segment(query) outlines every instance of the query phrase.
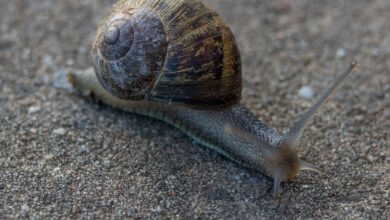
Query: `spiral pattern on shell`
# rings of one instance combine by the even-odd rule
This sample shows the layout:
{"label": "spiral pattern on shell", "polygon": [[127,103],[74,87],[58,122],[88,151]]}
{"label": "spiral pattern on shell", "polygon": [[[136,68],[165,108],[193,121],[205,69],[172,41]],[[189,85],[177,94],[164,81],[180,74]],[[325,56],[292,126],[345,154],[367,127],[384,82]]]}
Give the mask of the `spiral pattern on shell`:
{"label": "spiral pattern on shell", "polygon": [[102,86],[113,95],[122,99],[164,101],[199,107],[211,107],[228,105],[237,103],[241,95],[241,65],[239,53],[233,36],[230,30],[216,13],[197,0],[121,0],[114,7],[113,11],[102,21],[95,38],[93,49],[94,66],[97,77]]}

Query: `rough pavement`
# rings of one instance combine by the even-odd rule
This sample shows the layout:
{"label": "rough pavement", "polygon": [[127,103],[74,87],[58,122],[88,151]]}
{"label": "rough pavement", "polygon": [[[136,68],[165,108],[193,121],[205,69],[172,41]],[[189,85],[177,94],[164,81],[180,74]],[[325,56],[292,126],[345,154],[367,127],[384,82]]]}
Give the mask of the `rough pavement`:
{"label": "rough pavement", "polygon": [[[282,184],[283,193],[279,199],[272,200],[272,180],[242,167],[195,143],[177,130],[163,123],[95,104],[73,93],[63,81],[66,71],[87,69],[91,64],[89,54],[92,39],[99,20],[106,14],[114,1],[92,0],[77,1],[29,0],[0,0],[0,218],[93,218],[148,217],[177,218],[198,217],[221,218],[234,217],[257,218],[261,217],[292,218],[326,217],[331,218],[389,218],[389,209],[390,51],[390,0],[369,1],[365,0],[284,0],[270,1],[248,0],[214,0],[209,3],[233,29],[242,55],[244,86],[242,103],[248,106],[262,120],[282,132],[305,109],[313,103],[315,99],[354,58],[362,66],[334,96],[308,126],[299,150],[300,156],[326,170],[323,176],[302,172],[295,181]],[[310,87],[314,92],[314,98],[301,93],[299,89]]]}

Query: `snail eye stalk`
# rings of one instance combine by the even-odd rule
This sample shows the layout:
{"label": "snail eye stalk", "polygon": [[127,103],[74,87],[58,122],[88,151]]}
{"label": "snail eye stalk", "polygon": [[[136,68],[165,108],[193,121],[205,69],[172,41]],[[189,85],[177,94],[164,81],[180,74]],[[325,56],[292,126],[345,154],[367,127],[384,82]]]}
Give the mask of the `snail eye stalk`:
{"label": "snail eye stalk", "polygon": [[323,93],[316,103],[300,116],[297,121],[293,124],[289,131],[285,134],[285,141],[289,143],[290,146],[292,146],[296,147],[309,120],[328,99],[334,92],[345,80],[348,75],[352,72],[356,70],[359,66],[356,62],[352,62],[349,68],[344,71],[340,76],[338,76],[334,83]]}

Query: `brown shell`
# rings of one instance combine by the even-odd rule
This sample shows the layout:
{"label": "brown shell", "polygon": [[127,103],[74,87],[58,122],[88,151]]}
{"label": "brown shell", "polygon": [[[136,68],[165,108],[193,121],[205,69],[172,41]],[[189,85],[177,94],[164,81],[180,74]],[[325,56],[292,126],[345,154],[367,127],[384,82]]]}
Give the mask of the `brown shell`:
{"label": "brown shell", "polygon": [[241,63],[238,49],[231,31],[216,13],[197,0],[122,0],[117,3],[109,16],[104,19],[97,32],[94,44],[93,54],[96,74],[103,87],[112,94],[124,99],[144,99],[156,101],[163,101],[198,107],[211,107],[231,105],[239,102],[242,88],[241,69]]}

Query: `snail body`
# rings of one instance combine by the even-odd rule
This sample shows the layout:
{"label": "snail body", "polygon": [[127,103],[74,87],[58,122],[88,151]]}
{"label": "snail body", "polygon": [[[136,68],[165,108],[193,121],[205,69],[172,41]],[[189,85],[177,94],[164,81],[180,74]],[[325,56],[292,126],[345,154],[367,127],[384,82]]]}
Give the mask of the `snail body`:
{"label": "snail body", "polygon": [[147,116],[163,121],[176,127],[201,144],[214,150],[237,163],[256,170],[274,179],[274,195],[278,194],[281,181],[285,181],[296,176],[299,171],[305,169],[319,172],[319,169],[299,159],[295,149],[304,128],[310,118],[353,69],[357,65],[352,65],[349,69],[339,76],[334,84],[321,96],[319,100],[294,123],[289,132],[282,134],[262,123],[244,106],[239,103],[242,88],[241,75],[241,63],[239,54],[233,35],[227,26],[216,13],[197,0],[122,0],[115,5],[113,11],[104,19],[98,29],[93,46],[92,54],[94,62],[94,69],[70,74],[69,79],[73,86],[82,93],[93,94],[93,97],[106,104],[125,111]]}

